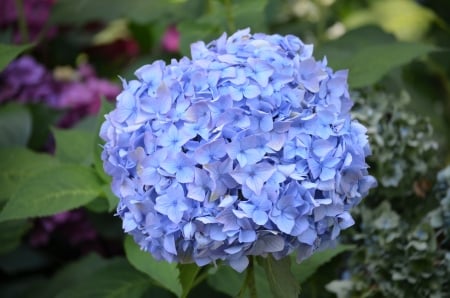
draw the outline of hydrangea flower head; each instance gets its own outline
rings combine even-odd
[[[123,83],[123,91],[117,98],[116,108],[108,114],[100,132],[102,138],[106,141],[102,155],[105,171],[112,176],[112,190],[121,199],[116,212],[123,220],[123,227],[143,249],[158,259],[180,262],[194,262],[201,266],[221,260],[240,272],[247,267],[249,255],[272,255],[278,259],[295,252],[300,260],[334,241],[341,230],[354,224],[349,211],[376,185],[375,179],[368,174],[365,158],[370,152],[365,128],[350,117],[351,102],[346,82],[347,71],[333,72],[325,60],[317,62],[312,55],[313,48],[294,36],[251,34],[248,28],[229,36],[225,34],[208,44],[198,42],[191,45],[192,57],[166,63],[159,61],[143,66],[136,71],[136,79]]]

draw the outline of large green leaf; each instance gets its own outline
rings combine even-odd
[[[22,45],[0,44],[0,72],[15,58],[20,54],[31,47],[32,45],[28,44],[24,45]]]
[[[396,68],[407,64],[414,59],[425,55],[433,51],[440,49],[432,45],[408,42],[397,42],[393,36],[373,27],[364,27],[350,31],[338,40],[332,41],[319,46],[315,52],[315,58],[320,59],[324,56],[326,56],[330,65],[336,70],[341,69],[349,69],[349,83],[350,87],[356,88],[368,86],[375,84],[385,75]]]
[[[26,146],[31,134],[32,124],[32,120],[31,115],[27,108],[22,105],[16,104],[9,104],[0,108],[0,147],[22,146]]]
[[[231,17],[233,18],[235,30],[243,29],[247,27],[251,27],[252,33],[263,32],[267,32],[268,30],[265,10],[268,2],[268,0],[258,0],[236,1],[232,7]]]
[[[440,22],[439,17],[431,10],[417,1],[405,0],[379,0],[375,1],[370,1],[368,7],[360,10],[354,10],[342,19],[343,23],[347,28],[352,28],[366,24],[377,24],[387,31],[393,33],[401,40],[419,40],[427,33],[433,22]]]
[[[47,154],[37,153],[24,148],[0,148],[0,202],[9,199],[23,180],[44,170],[55,167],[59,164],[58,160]]]
[[[354,249],[354,245],[339,245],[334,248],[316,252],[310,257],[299,264],[293,263],[291,269],[293,273],[296,278],[300,283],[300,284],[304,282],[317,271],[320,267],[328,262],[333,258],[338,255],[344,252]]]
[[[236,297],[240,290],[245,279],[245,273],[239,273],[234,270],[228,266],[223,265],[211,270],[214,271],[210,273],[207,281],[210,286],[218,291],[226,294],[232,297]]]
[[[49,215],[79,207],[89,202],[95,198],[100,194],[102,185],[96,173],[90,168],[77,165],[61,165],[38,173],[40,175],[35,175],[24,181],[16,190],[0,214],[0,221]]]
[[[378,81],[386,74],[397,67],[407,64],[414,59],[425,55],[433,51],[439,50],[435,46],[431,45],[416,43],[399,42],[391,44],[380,45],[362,49],[353,56],[348,63],[348,67],[350,71],[349,76],[349,86],[356,88],[372,85]]]
[[[27,231],[31,228],[31,223],[26,220],[14,220],[10,221],[3,222],[0,226],[0,243],[3,243],[0,247],[0,255],[7,253],[11,251],[17,247],[20,243],[22,238]]]
[[[55,297],[59,293],[65,290],[68,285],[74,286],[83,282],[87,279],[88,276],[112,263],[110,260],[103,259],[95,254],[89,254],[74,262],[67,265],[60,270],[49,280],[44,288],[42,288],[39,292],[35,293],[35,297],[43,298],[48,297]]]
[[[182,287],[179,280],[179,272],[176,263],[170,263],[163,261],[158,261],[153,258],[150,253],[142,251],[129,235],[125,240],[125,252],[128,260],[135,268],[151,277],[158,285],[170,291],[179,297],[182,295]]]
[[[79,164],[84,164],[88,165],[92,163],[93,159],[93,144],[95,135],[94,135],[93,131],[88,132],[84,130],[70,129],[61,129],[53,128],[52,130],[55,138],[56,144],[55,156],[61,161],[63,162]]]
[[[239,292],[245,287],[244,283],[246,278],[246,272],[240,273],[236,271],[227,265],[222,265],[217,268],[210,269],[210,273],[207,280],[209,286],[218,291],[226,294],[232,297],[236,297],[238,294],[242,297],[251,297],[248,287],[243,293]],[[256,263],[253,263],[254,269],[255,286],[258,298],[272,298],[270,287],[264,269]]]
[[[299,283],[295,278],[291,271],[291,261],[289,257],[286,257],[280,260],[276,260],[270,255],[266,258],[261,260],[262,265],[265,270],[266,275],[268,280],[273,297],[278,298],[297,298],[300,292],[300,288]]]
[[[99,269],[94,271],[90,275],[88,271],[75,285],[71,285],[72,282],[66,283],[66,289],[59,293],[56,297],[61,298],[75,298],[84,297],[107,298],[141,298],[144,292],[149,288],[151,284],[147,276],[137,271],[133,268],[123,259],[115,259],[110,261]],[[85,272],[84,268],[81,272]]]
[[[27,104],[27,106],[29,109],[32,116],[32,132],[29,140],[26,147],[36,150],[42,150],[48,144],[50,133],[50,127],[55,125],[57,121],[61,116],[63,112],[62,111],[49,108],[49,106],[43,103]]]
[[[195,282],[197,275],[200,271],[200,267],[194,263],[190,264],[178,264],[179,274],[179,278],[182,288],[182,296],[180,297],[188,297],[188,295],[191,289],[195,286]]]

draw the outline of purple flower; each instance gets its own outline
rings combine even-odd
[[[65,127],[72,125],[81,118],[87,115],[97,113],[100,107],[102,97],[109,99],[116,97],[120,90],[118,86],[106,80],[97,77],[93,68],[87,64],[82,64],[76,70],[69,67],[58,67],[52,72],[36,61],[33,57],[25,55],[15,60],[8,65],[5,70],[0,73],[0,102],[15,100],[24,103],[42,103],[52,108],[68,111],[59,124],[60,126]],[[130,105],[129,101],[124,100],[124,105]]]
[[[202,266],[220,259],[240,272],[248,265],[247,256],[273,254],[277,259],[295,252],[300,261],[335,240],[341,230],[354,224],[349,212],[377,182],[368,173],[365,158],[370,151],[364,126],[352,120],[349,112],[352,102],[349,97],[346,71],[334,72],[326,66],[326,60],[316,61],[312,56],[312,47],[294,36],[251,34],[247,28],[228,37],[224,35],[208,44],[197,42],[191,46],[192,59],[184,58],[166,65],[162,60],[143,66],[135,72],[138,79],[124,84],[124,89],[117,99],[116,109],[107,115],[100,134],[106,142],[102,156],[105,170],[113,179],[113,188],[120,199],[118,213],[126,223],[125,228],[144,249],[159,259],[181,262],[194,262]],[[148,140],[137,144],[132,139]],[[141,208],[144,201],[149,208]]]

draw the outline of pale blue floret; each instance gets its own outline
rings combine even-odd
[[[106,141],[102,155],[105,170],[112,178],[112,190],[120,199],[117,212],[122,219],[125,232],[131,234],[141,247],[156,258],[174,262],[194,262],[201,266],[222,260],[238,271],[243,271],[249,264],[248,255],[271,255],[278,259],[295,252],[298,260],[303,260],[320,248],[326,247],[344,230],[354,223],[349,212],[377,183],[368,173],[365,159],[370,153],[365,127],[352,120],[349,112],[352,105],[347,86],[347,71],[333,72],[326,60],[316,61],[312,55],[313,48],[292,35],[251,34],[249,28],[237,32],[229,37],[225,34],[208,44],[198,42],[191,45],[192,58],[174,59],[168,64],[160,60],[141,67],[135,73],[137,80],[123,81],[123,91],[117,98],[116,108],[106,116],[99,135]]]

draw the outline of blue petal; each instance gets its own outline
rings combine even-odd
[[[267,213],[263,211],[259,210],[255,210],[253,213],[253,214],[252,218],[255,223],[259,225],[263,225],[267,223],[268,219],[269,218]]]
[[[248,242],[252,242],[256,240],[256,232],[253,230],[241,230],[241,231],[239,234],[239,242],[244,243]]]

